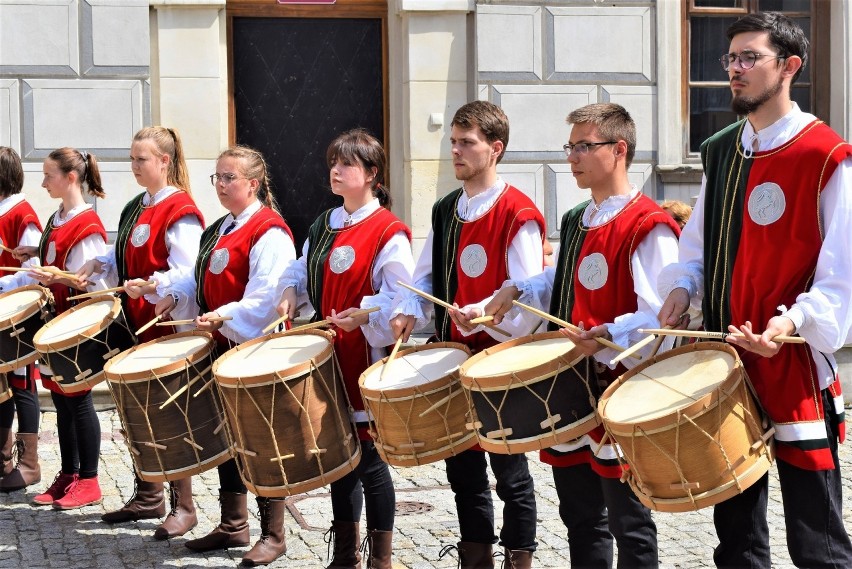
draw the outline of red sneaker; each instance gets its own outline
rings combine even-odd
[[[102,494],[97,477],[84,479],[78,477],[75,481],[69,488],[65,496],[53,502],[53,508],[61,510],[79,508],[87,505],[100,503],[102,500]]]
[[[66,474],[60,471],[56,476],[52,484],[44,493],[34,496],[32,500],[32,505],[51,505],[57,500],[65,496],[69,488],[77,480],[78,474]]]

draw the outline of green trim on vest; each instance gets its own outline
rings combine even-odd
[[[745,159],[740,149],[740,141],[745,120],[733,124],[707,139],[700,147],[701,156],[706,179],[704,206],[704,279],[705,293],[703,301],[704,328],[708,331],[726,332],[731,320],[730,307],[731,280],[742,228],[744,201],[752,159]]]
[[[588,232],[583,229],[582,222],[583,214],[591,200],[586,200],[564,214],[561,222],[560,239],[560,248],[554,280],[549,313],[570,323],[574,300],[574,277],[580,252]],[[556,330],[560,327],[554,323],[548,323],[548,330]]]
[[[128,278],[127,269],[125,261],[125,255],[127,244],[132,232],[133,227],[141,214],[143,210],[143,198],[146,192],[142,192],[128,202],[122,211],[119,218],[118,231],[115,243],[115,249],[116,269],[118,276],[118,281],[121,285]]]
[[[200,248],[195,267],[196,293],[196,302],[200,309],[200,314],[204,314],[210,311],[204,295],[204,289],[206,270],[209,263],[209,259],[219,239],[219,229],[229,215],[226,214],[203,231],[200,241]]]
[[[437,201],[434,205],[432,211],[433,247],[432,245],[433,295],[440,299],[452,303],[456,293],[458,284],[455,264],[461,233],[464,223],[456,214],[458,201],[464,189],[458,188]],[[445,308],[435,304],[435,317],[436,337],[442,341],[449,341],[451,321]]]
[[[329,209],[317,218],[309,229],[309,249],[307,255],[307,290],[311,304],[315,309],[314,321],[321,319],[322,305],[322,295],[325,263],[334,242],[337,231],[330,228],[329,222],[333,209]]]

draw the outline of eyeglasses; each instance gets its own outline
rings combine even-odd
[[[573,154],[580,155],[585,155],[590,152],[591,147],[611,144],[615,144],[619,141],[606,141],[602,142],[582,142],[574,144],[569,143],[562,146],[566,156],[569,157]]]
[[[247,178],[240,177],[235,174],[231,173],[220,174],[216,173],[211,175],[210,176],[211,185],[216,186],[220,180],[222,181],[225,186],[232,184],[235,180],[240,179],[245,179]]]
[[[723,70],[727,72],[732,64],[736,61],[739,60],[740,67],[745,70],[750,69],[754,66],[757,60],[762,57],[768,57],[771,59],[785,59],[787,56],[779,55],[774,56],[767,54],[763,54],[751,51],[744,51],[738,54],[736,53],[730,53],[722,55],[720,60]]]

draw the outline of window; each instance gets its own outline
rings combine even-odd
[[[780,11],[796,21],[810,41],[809,62],[792,89],[792,96],[802,110],[825,119],[828,113],[828,74],[823,70],[828,58],[828,27],[827,23],[829,3],[816,0],[688,0],[684,5],[684,42],[687,47],[684,51],[684,73],[683,107],[686,111],[687,153],[697,153],[702,142],[715,132],[737,120],[736,116],[730,108],[731,96],[727,76],[720,65],[719,57],[728,51],[729,43],[725,35],[728,26],[745,14],[760,11]],[[818,93],[826,94],[819,99]]]

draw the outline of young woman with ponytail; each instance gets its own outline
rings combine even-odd
[[[125,316],[134,331],[153,319],[157,302],[164,297],[169,286],[192,272],[199,249],[199,243],[203,227],[203,218],[191,195],[188,174],[180,137],[174,129],[159,126],[145,127],[134,135],[130,154],[131,168],[137,183],[146,189],[126,205],[120,216],[115,246],[104,255],[87,262],[76,274],[85,281],[93,276],[102,276],[112,287],[121,282],[125,288],[122,297]],[[104,514],[101,519],[109,524],[163,517],[165,513],[163,483],[144,482],[136,475],[134,495],[118,510]],[[171,511],[165,521],[154,531],[154,537],[161,540],[182,535],[198,524],[192,497],[191,478],[170,482]],[[140,341],[145,342],[173,333],[171,328],[153,326],[140,335]]]
[[[43,165],[44,178],[42,184],[52,198],[61,200],[60,207],[48,220],[37,247],[23,246],[14,249],[18,259],[39,259],[29,270],[4,279],[4,289],[38,283],[49,288],[53,296],[56,314],[60,314],[71,308],[68,297],[81,291],[90,291],[105,288],[104,282],[89,282],[86,287],[78,280],[58,276],[39,267],[53,266],[64,271],[77,271],[87,260],[106,252],[106,232],[102,222],[89,203],[84,200],[83,187],[93,198],[105,197],[95,156],[72,148],[64,147],[51,152]],[[57,414],[57,425],[61,462],[61,469],[48,489],[33,498],[33,505],[51,505],[56,509],[71,509],[101,502],[102,493],[97,479],[101,433],[90,390],[66,395],[52,379],[52,370],[43,366],[41,375],[44,386],[49,389]],[[25,442],[18,469],[23,471],[27,466],[30,453],[37,453],[37,434],[30,444]],[[11,484],[11,477],[5,477],[0,484]]]
[[[365,566],[390,569],[395,505],[395,494],[388,465],[381,460],[366,430],[367,419],[358,385],[359,376],[371,364],[387,355],[387,347],[395,341],[389,326],[391,302],[399,287],[397,282],[410,283],[414,264],[410,243],[410,231],[390,210],[390,195],[382,183],[385,172],[385,153],[380,142],[363,130],[357,129],[340,134],[329,146],[326,155],[332,192],[343,198],[343,205],[323,213],[312,225],[300,259],[284,273],[284,291],[278,312],[294,316],[298,297],[307,294],[318,318],[328,318],[337,328],[334,344],[361,441],[362,458],[355,470],[330,485],[334,520],[329,536],[334,542],[334,555],[329,568],[361,566],[359,520],[365,500],[369,557]],[[363,316],[351,316],[354,311],[377,306],[382,310]]]
[[[221,204],[229,213],[210,225],[201,236],[201,248],[193,275],[173,283],[167,290],[168,294],[156,307],[156,312],[165,318],[182,319],[200,313],[195,322],[196,328],[213,333],[220,355],[233,346],[262,335],[264,327],[277,318],[275,307],[281,295],[281,277],[284,269],[297,257],[292,234],[279,212],[270,188],[266,163],[259,152],[244,146],[234,146],[221,153],[217,160],[216,171],[210,178]],[[221,511],[221,523],[205,536],[184,543],[189,549],[199,552],[249,545],[247,490],[240,477],[236,460],[232,459],[218,467]],[[257,497],[261,531],[260,539],[241,561],[247,566],[269,564],[286,552],[284,525],[285,505],[283,499]],[[231,317],[229,321],[210,321],[219,316]]]

